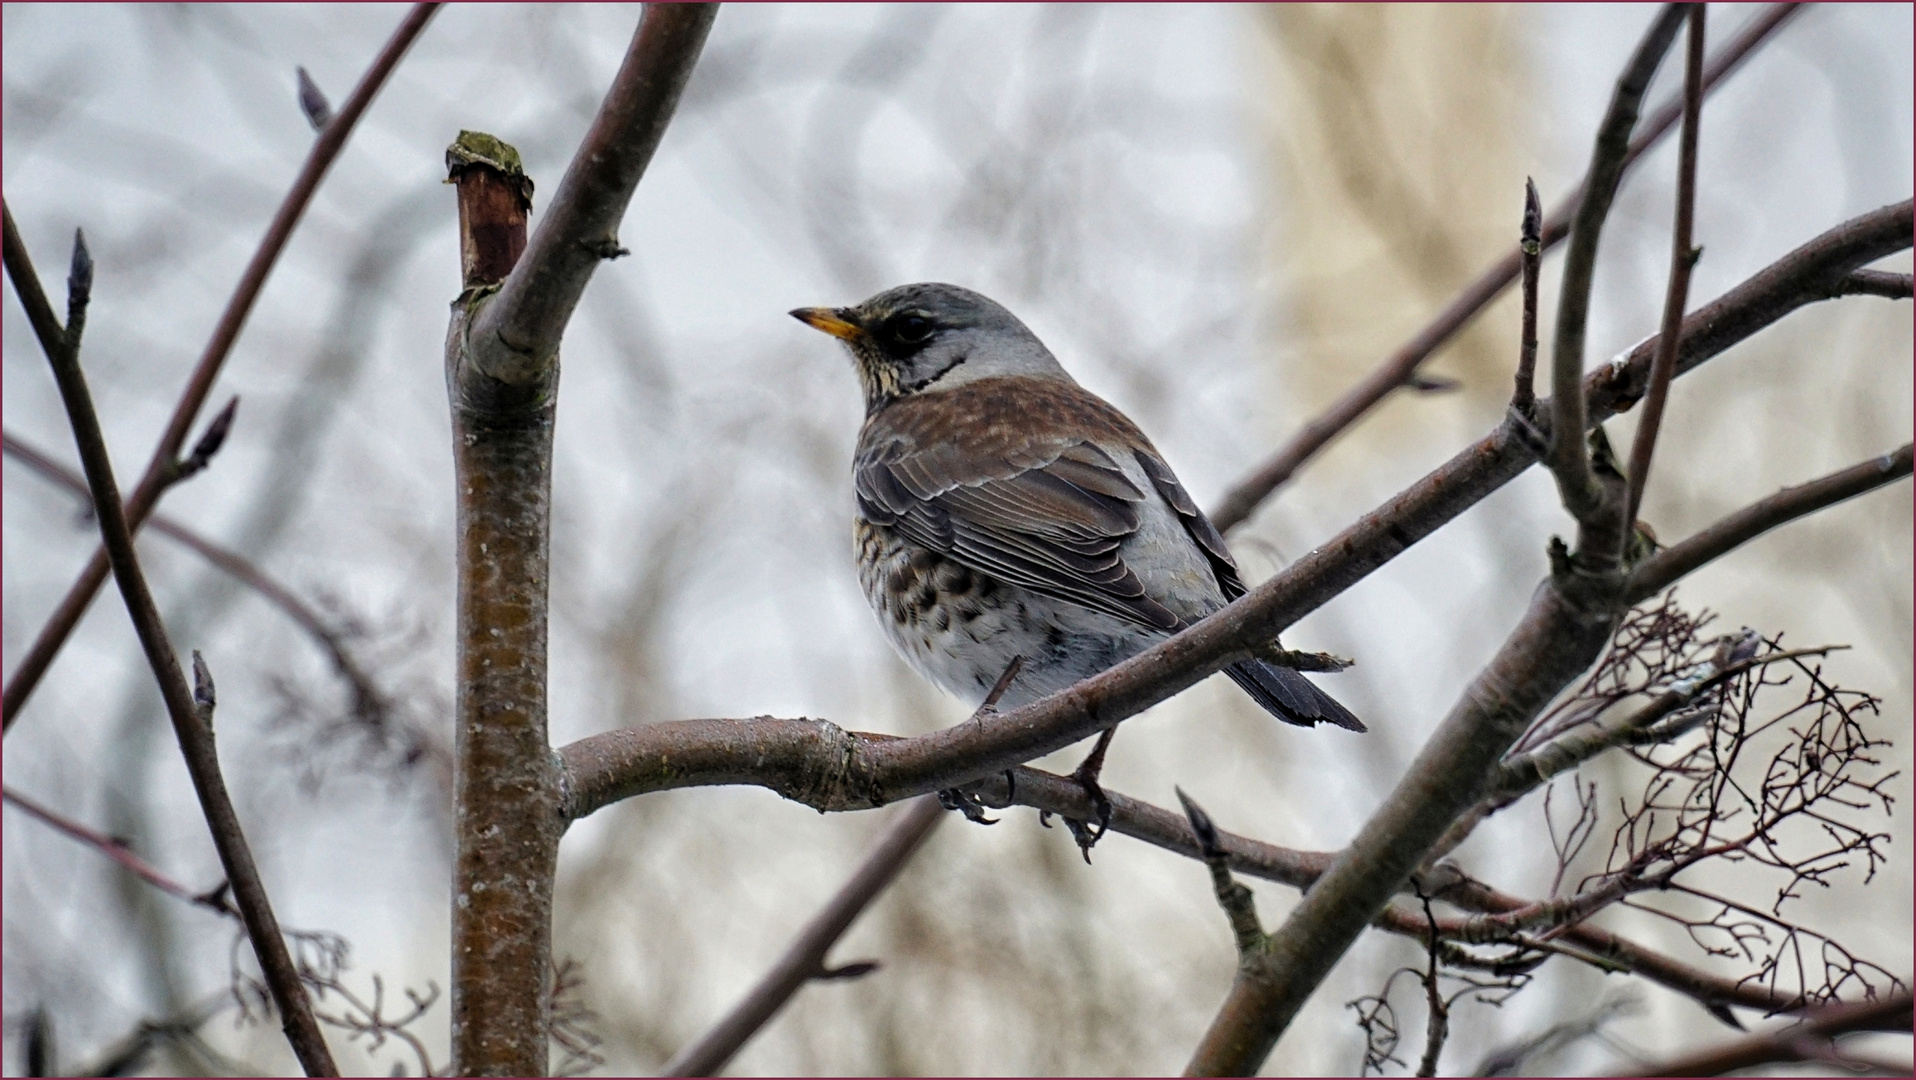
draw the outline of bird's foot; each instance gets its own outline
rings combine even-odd
[[[959,788],[949,788],[936,793],[941,805],[944,809],[960,812],[971,822],[987,825],[996,824],[1000,819],[988,817],[985,812],[986,807],[981,798],[976,792]]]
[[[1061,818],[1077,844],[1086,863],[1090,864],[1090,851],[1108,831],[1113,814],[1113,805],[1098,782],[1107,749],[1116,730],[1111,727],[1102,734],[1092,752],[1070,777],[1082,787],[1093,805],[1095,820],[1088,821],[1060,814]],[[1049,812],[1040,812],[1040,823],[1049,828]]]

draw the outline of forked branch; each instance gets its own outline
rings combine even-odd
[[[1547,461],[1555,477],[1566,509],[1582,523],[1596,510],[1602,500],[1584,443],[1586,427],[1585,403],[1579,389],[1583,378],[1586,329],[1600,235],[1621,178],[1641,99],[1684,19],[1682,6],[1671,4],[1659,13],[1626,65],[1596,139],[1583,196],[1574,219],[1561,285],[1552,352],[1552,436]]]

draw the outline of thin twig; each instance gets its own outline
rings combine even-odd
[[[361,117],[437,7],[436,3],[416,4],[385,45],[342,108],[320,133],[222,314],[141,479],[126,504],[128,522],[133,529],[141,527],[167,488],[177,480],[178,456],[188,434],[269,275],[318,186]],[[0,729],[7,732],[104,582],[109,568],[105,552],[98,550],[44,626],[0,694]],[[17,265],[10,255],[5,267],[26,302],[22,276],[31,266]],[[41,319],[29,311],[37,333],[41,331]]]
[[[920,796],[897,813],[859,867],[833,897],[805,926],[772,968],[722,1020],[664,1066],[662,1076],[707,1076],[717,1074],[755,1032],[769,1022],[798,989],[826,971],[825,956],[856,918],[893,879],[946,814],[936,796]]]
[[[315,1020],[221,776],[211,721],[214,702],[210,676],[195,653],[195,687],[190,690],[142,572],[97,415],[74,349],[64,346],[50,359],[86,473],[103,542],[142,648],[156,677],[213,840],[292,1047],[308,1075],[337,1075],[337,1070]],[[24,247],[9,216],[4,224],[9,266],[15,264],[14,251],[25,257]]]
[[[152,531],[180,543],[261,596],[307,633],[327,654],[338,673],[350,684],[356,705],[377,706],[387,697],[346,645],[345,637],[326,617],[282,583],[237,552],[215,542],[165,514],[156,511],[147,522]],[[11,433],[0,433],[0,448],[38,474],[91,502],[84,478]]]
[[[1634,527],[1640,508],[1668,395],[1675,372],[1678,333],[1687,301],[1691,274],[1700,252],[1692,243],[1693,236],[1706,5],[1697,2],[1689,6],[1687,51],[1684,84],[1684,112],[1679,148],[1678,181],[1670,270],[1660,333],[1662,342],[1651,367],[1650,384],[1638,423],[1627,472],[1626,527]]]
[[[1626,585],[1626,597],[1632,604],[1647,599],[1698,568],[1775,527],[1911,475],[1912,469],[1912,445],[1908,445],[1816,480],[1785,489],[1736,512],[1638,564]]]
[[[224,890],[218,888],[199,893],[167,875],[135,853],[124,841],[106,835],[68,818],[9,788],[2,792],[4,801],[70,837],[99,851],[139,878],[163,892],[190,903],[205,907],[237,920],[240,913],[225,900]]]
[[[1449,1009],[1440,987],[1439,978],[1441,971],[1439,926],[1431,906],[1431,899],[1420,892],[1418,896],[1428,928],[1427,941],[1427,967],[1422,978],[1426,993],[1427,1020],[1425,1049],[1415,1074],[1420,1077],[1435,1077],[1443,1048],[1449,1036]]]
[[[1722,1047],[1679,1058],[1649,1064],[1618,1075],[1635,1076],[1715,1076],[1772,1063],[1825,1060],[1819,1055],[1828,1051],[1835,1036],[1853,1032],[1874,1031],[1911,1031],[1912,999],[1906,992],[1875,1000],[1820,1009],[1791,1026],[1741,1039]]]
[[[1598,131],[1584,192],[1575,217],[1560,290],[1552,353],[1552,430],[1547,462],[1556,479],[1565,508],[1581,523],[1592,516],[1603,500],[1585,446],[1585,404],[1580,390],[1583,377],[1586,329],[1600,235],[1619,184],[1641,98],[1682,24],[1684,13],[1681,5],[1667,5],[1649,27],[1619,79],[1607,114]]]
[[[1221,531],[1228,531],[1249,518],[1258,506],[1320,450],[1398,387],[1405,385],[1418,369],[1520,276],[1522,252],[1519,246],[1486,270],[1437,316],[1327,410],[1309,423],[1249,476],[1231,488],[1209,517]],[[1710,62],[1703,79],[1706,95],[1797,12],[1798,4],[1772,4],[1753,20]],[[1682,112],[1681,96],[1665,104],[1632,141],[1626,160],[1627,168],[1674,127]],[[1569,222],[1585,190],[1581,185],[1552,210],[1541,227],[1541,249],[1548,250],[1568,235]]]
[[[1521,279],[1521,312],[1519,358],[1511,406],[1528,419],[1535,402],[1535,364],[1537,353],[1538,294],[1543,231],[1540,200],[1533,180],[1526,178],[1525,201],[1520,234],[1519,255]]]

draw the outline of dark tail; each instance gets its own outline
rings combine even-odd
[[[1277,718],[1288,723],[1309,727],[1322,722],[1358,732],[1367,730],[1364,724],[1342,705],[1316,686],[1300,672],[1258,660],[1245,660],[1226,669],[1226,674],[1261,706]]]

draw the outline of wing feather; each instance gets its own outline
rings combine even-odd
[[[909,541],[1012,584],[1157,629],[1176,629],[1181,620],[1147,595],[1144,586],[1119,553],[1123,542],[1140,528],[1139,506],[1147,497],[1108,454],[1088,442],[1061,442],[968,461],[950,444],[914,454],[898,441],[862,453],[855,467],[855,485],[860,511],[869,521],[897,528]]]

